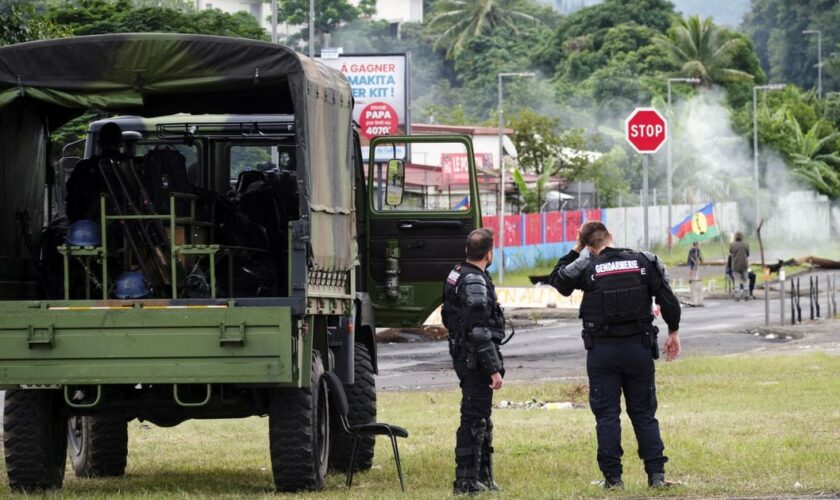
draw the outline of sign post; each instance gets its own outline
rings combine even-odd
[[[636,152],[643,155],[643,187],[642,196],[644,227],[644,241],[643,245],[645,250],[650,250],[648,209],[649,203],[649,174],[648,156],[657,152],[667,140],[667,122],[663,115],[653,108],[636,108],[627,119],[625,125],[625,138]]]

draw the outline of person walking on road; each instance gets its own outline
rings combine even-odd
[[[739,282],[735,291],[735,298],[737,302],[742,299],[746,300],[750,297],[745,286],[749,281],[748,270],[749,272],[749,244],[744,240],[742,232],[735,232],[734,241],[731,243],[729,251],[731,259],[731,268],[734,278]]]
[[[581,227],[576,247],[559,260],[549,279],[550,284],[566,297],[577,289],[584,291],[579,314],[583,321],[583,341],[586,349],[590,407],[596,419],[597,461],[604,478],[604,488],[623,488],[620,416],[620,399],[623,391],[627,411],[636,435],[639,457],[643,460],[649,487],[666,487],[664,465],[667,461],[655,413],[657,408],[654,359],[659,357],[654,318],[651,312],[654,296],[669,330],[664,346],[666,361],[672,361],[680,355],[679,325],[681,312],[679,303],[670,288],[663,265],[654,254],[614,247],[613,237],[601,221],[589,221]]]
[[[466,241],[466,261],[454,267],[444,283],[442,319],[449,332],[449,343],[455,371],[459,379],[462,396],[460,408],[460,425],[456,434],[456,478],[453,486],[455,495],[500,490],[493,477],[493,424],[491,418],[493,391],[501,389],[505,371],[499,346],[504,338],[504,317],[498,302],[493,282],[487,270],[493,260],[493,232],[487,229],[478,229],[471,232]]]

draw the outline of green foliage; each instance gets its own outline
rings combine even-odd
[[[356,20],[361,16],[368,16],[376,11],[376,0],[360,0],[357,6],[347,0],[318,0],[316,6],[315,19],[314,23],[316,36],[325,33],[332,33],[345,24]],[[305,26],[298,34],[291,36],[287,42],[293,45],[302,40],[307,40],[309,36],[309,14],[310,0],[283,0],[278,3],[278,17],[291,25]]]
[[[255,19],[245,12],[230,14],[217,10],[205,10],[198,12],[189,10],[154,7],[137,7],[129,0],[74,0],[63,3],[50,5],[46,12],[46,19],[53,24],[64,27],[73,35],[86,35],[110,33],[145,32],[160,32],[191,33],[239,37],[263,40],[268,40],[266,33]]]
[[[817,35],[803,35],[802,30],[822,30],[823,52],[823,60],[827,63],[831,51],[836,49],[840,36],[840,3],[826,0],[763,0],[752,2],[751,10],[744,20],[743,29],[755,44],[755,49],[763,67],[767,68],[770,80],[791,83],[806,88],[815,88],[817,84]],[[825,89],[837,89],[840,84],[840,67],[836,64],[827,64],[823,76]]]
[[[436,4],[427,25],[437,37],[435,48],[446,48],[446,56],[449,60],[457,57],[471,40],[496,28],[501,28],[508,32],[508,36],[517,36],[523,23],[533,24],[538,23],[539,19],[521,8],[522,0],[439,0]]]
[[[519,169],[513,170],[513,178],[519,192],[522,212],[529,213],[539,212],[544,201],[545,185],[549,178],[553,169],[554,160],[552,158],[546,166],[545,171],[539,175],[533,188],[531,188],[527,185],[522,173]]]
[[[559,125],[558,119],[542,115],[530,109],[525,109],[508,122],[508,126],[514,129],[514,133],[512,138],[518,152],[518,161],[524,170],[539,174],[553,167],[554,160],[559,153],[562,141],[560,136],[556,132]]]
[[[63,37],[69,34],[68,30],[44,18],[39,11],[35,3],[22,0],[3,0],[0,4],[0,46],[36,40]]]
[[[748,49],[743,38],[734,36],[731,32],[714,24],[711,17],[701,20],[697,15],[686,19],[678,18],[675,24],[668,32],[667,36],[658,36],[654,41],[659,48],[668,54],[673,63],[679,68],[675,76],[700,79],[703,85],[722,84],[754,80],[755,76],[733,65],[736,55]]]

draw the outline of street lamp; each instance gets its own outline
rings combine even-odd
[[[499,283],[503,283],[505,263],[504,265],[505,223],[505,171],[503,157],[503,78],[531,78],[536,75],[533,73],[520,73],[498,73],[498,130],[499,152],[499,164],[501,179],[500,192],[499,229],[499,250],[500,255],[499,264]]]
[[[278,42],[278,20],[277,16],[278,0],[271,0],[271,22],[272,30],[271,35],[272,43],[277,44]]]
[[[818,61],[817,65],[818,73],[818,82],[817,91],[818,97],[822,98],[822,62],[821,39],[821,30],[805,30],[801,33],[808,35],[816,34],[818,39]]]
[[[673,140],[673,135],[670,129],[673,121],[673,114],[671,109],[672,101],[672,83],[677,82],[698,84],[702,81],[697,78],[669,78],[667,81],[667,96],[668,112],[671,116],[666,125],[669,129],[666,135],[672,139],[667,141],[667,174],[666,172],[667,186],[668,218],[668,247],[670,256],[672,249],[672,238],[671,229],[673,225],[672,214],[672,206],[673,188],[672,175],[673,171],[672,166],[672,151],[671,144]]]
[[[310,58],[314,58],[314,42],[315,20],[315,0],[309,0],[309,7],[309,45],[308,49]]]
[[[757,229],[760,223],[759,186],[759,176],[758,159],[759,153],[758,149],[757,114],[757,94],[759,90],[773,91],[774,90],[781,90],[785,88],[785,84],[768,84],[768,85],[753,86],[753,125],[754,167],[755,212],[755,224]]]

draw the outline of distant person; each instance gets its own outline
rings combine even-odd
[[[122,143],[122,130],[116,123],[108,122],[101,127],[98,133],[98,139],[99,151],[89,158],[79,161],[74,168],[66,185],[67,194],[66,201],[66,215],[71,223],[84,219],[99,221],[100,195],[106,188],[99,167],[100,160],[105,159],[121,160],[125,158],[120,150]]]
[[[692,281],[699,279],[700,274],[699,265],[703,263],[703,259],[698,242],[694,242],[688,253],[687,263],[688,263],[690,273],[689,276],[689,280]]]
[[[501,389],[505,371],[499,345],[504,337],[504,320],[492,280],[487,270],[493,260],[493,233],[488,229],[477,229],[470,233],[466,242],[466,261],[454,267],[444,283],[443,322],[449,331],[450,351],[461,388],[460,425],[456,434],[456,478],[453,491],[457,495],[499,490],[493,476],[493,424],[491,418],[493,391]]]
[[[746,286],[749,281],[748,273],[749,269],[749,244],[744,241],[742,232],[736,232],[733,241],[730,246],[729,252],[731,259],[731,270],[733,274],[733,278],[737,281],[737,287],[735,290],[735,298],[737,302],[742,299],[747,300],[749,297]]]
[[[589,404],[595,417],[598,447],[597,460],[607,489],[623,488],[620,416],[621,410],[620,398],[623,391],[626,407],[637,438],[639,457],[643,460],[649,487],[666,487],[664,464],[668,461],[655,415],[657,407],[655,389],[654,360],[659,357],[656,335],[659,331],[653,324],[652,305],[654,296],[669,330],[664,346],[667,362],[676,359],[680,354],[679,325],[681,310],[677,299],[670,288],[663,265],[653,254],[614,247],[613,237],[601,221],[590,221],[581,226],[576,247],[560,260],[550,276],[550,284],[566,297],[578,288],[584,292],[579,314],[583,321],[583,341],[587,352],[587,371],[589,379]]]

